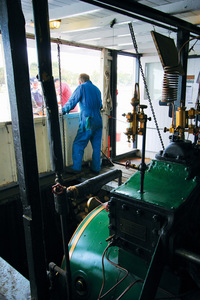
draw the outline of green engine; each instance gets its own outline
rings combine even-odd
[[[173,82],[168,81],[163,88],[162,105],[169,105],[173,110],[170,114],[172,118],[172,124],[170,128],[165,128],[164,132],[168,131],[172,134],[169,146],[165,150],[163,145],[163,149],[149,165],[145,165],[145,152],[146,122],[151,119],[143,112],[147,105],[140,105],[138,84],[131,103],[134,111],[125,115],[129,124],[126,133],[129,142],[134,141],[136,135],[143,135],[143,140],[141,164],[136,173],[124,184],[111,191],[110,199],[107,212],[102,205],[92,211],[80,225],[71,240],[69,246],[71,272],[72,276],[73,299],[113,299],[150,300],[157,299],[196,300],[200,299],[200,163],[200,125],[198,127],[200,111],[199,94],[195,109],[186,110],[184,101],[180,101],[180,106],[176,112],[174,102],[178,99],[170,96]],[[194,136],[194,143],[185,140],[185,132]],[[158,48],[161,36],[153,32],[153,36]],[[149,100],[150,106],[155,120],[150,97]],[[167,68],[169,73],[174,70]],[[165,48],[165,55],[169,52]],[[172,42],[170,38],[169,49]]]
[[[112,191],[108,206],[110,211],[106,211],[104,206],[100,206],[90,213],[79,226],[72,238],[69,245],[70,265],[72,277],[73,299],[131,299],[135,300],[170,299],[200,299],[200,229],[200,200],[199,167],[200,155],[199,150],[191,143],[178,141],[172,142],[166,150],[157,155],[156,160],[152,160],[145,173],[143,194],[140,190],[140,171],[136,172],[127,182]]]

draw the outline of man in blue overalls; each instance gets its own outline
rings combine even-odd
[[[101,149],[102,127],[102,119],[100,111],[102,107],[101,93],[99,89],[90,81],[89,75],[82,73],[79,77],[79,85],[74,92],[68,101],[63,107],[63,114],[69,113],[70,109],[71,110],[79,103],[80,110],[79,123],[79,128],[75,139],[73,145],[72,157],[73,159],[73,164],[72,168],[70,168],[72,172],[81,172],[82,161],[84,150],[90,140],[93,150],[92,159],[92,163],[90,167],[93,172],[98,174],[101,168]]]

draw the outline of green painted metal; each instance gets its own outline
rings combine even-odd
[[[69,252],[71,257],[70,264],[72,277],[73,299],[79,299],[78,295],[75,293],[74,284],[77,277],[82,277],[86,280],[88,288],[88,294],[85,299],[92,300],[97,299],[101,288],[103,279],[102,264],[102,256],[104,251],[108,244],[106,240],[109,236],[108,223],[109,225],[108,213],[105,209],[101,210],[101,205],[88,215],[78,227],[69,244]],[[102,295],[114,286],[126,273],[110,263],[104,257],[105,273],[105,284]],[[133,269],[137,261],[133,262],[133,256],[127,253],[127,257],[124,253],[119,256],[119,248],[112,246],[108,251],[108,258],[116,264],[130,266],[130,258],[134,264],[131,263]],[[132,274],[129,274],[124,281],[120,283],[118,287],[108,294],[102,299],[116,299],[126,288],[127,286],[139,278]],[[141,290],[142,282],[137,282],[126,294],[122,299],[138,299]],[[65,269],[65,261],[63,261],[62,268]]]
[[[184,203],[194,188],[196,187],[197,183],[195,179],[188,179],[189,171],[187,167],[182,164],[152,160],[145,174],[144,183],[144,192],[142,195],[140,192],[140,171],[136,172],[127,182],[112,191],[117,194],[125,196],[150,203],[164,208],[170,210],[178,208],[182,204]]]
[[[109,238],[109,217],[103,206],[100,206],[94,210],[84,219],[75,232],[69,244],[70,264],[72,279],[72,283],[73,299],[82,299],[93,300],[98,299],[103,280],[102,254],[109,243],[105,240]],[[188,198],[197,185],[196,179],[189,179],[189,170],[185,165],[153,160],[149,166],[145,174],[144,189],[144,193],[140,194],[140,172],[135,173],[126,183],[113,190],[112,194],[116,196],[125,196],[129,198],[138,200],[170,210],[175,209],[182,205]],[[138,300],[143,285],[142,281],[146,276],[149,266],[149,262],[133,254],[115,246],[111,246],[108,251],[108,256],[110,260],[128,271],[128,276],[114,289],[102,298],[105,299],[116,299],[136,280],[140,279],[140,282],[136,282],[123,296],[123,300]],[[111,289],[125,275],[125,271],[108,262],[104,256],[105,278],[105,285],[101,296]],[[172,273],[165,270],[162,275],[160,283],[162,288],[158,288],[156,297],[163,297],[175,292],[179,285],[179,279]],[[75,283],[78,278],[84,278],[87,284],[87,295],[83,296],[78,295],[75,289]],[[62,268],[65,268],[65,260],[63,262]]]
[[[75,232],[69,244],[70,261],[70,265],[72,277],[72,286],[73,300],[83,299],[84,300],[97,300],[101,289],[103,279],[102,262],[102,256],[104,251],[108,244],[106,240],[109,236],[109,228],[108,230],[109,220],[108,213],[100,206],[93,211],[84,219]],[[133,285],[122,297],[125,300],[138,300],[142,288],[143,282],[142,282],[146,275],[149,265],[148,263],[139,257],[115,246],[112,246],[108,251],[108,258],[113,262],[124,268],[128,271],[128,275],[118,286],[105,296],[102,299],[116,299],[125,291],[128,286]],[[109,262],[104,257],[105,275],[105,285],[102,294],[103,295],[125,276],[125,271],[121,270]],[[83,277],[87,283],[88,293],[86,296],[79,296],[75,291],[75,283],[77,278]],[[163,297],[171,294],[166,292],[162,289],[158,288],[156,297]],[[65,269],[65,261],[63,259],[62,268]],[[141,280],[139,282],[135,281],[139,279]],[[166,282],[165,277],[163,282]]]

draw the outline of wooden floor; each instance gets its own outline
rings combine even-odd
[[[102,165],[99,175],[103,174],[111,170],[113,170],[117,169],[122,171],[122,183],[125,183],[137,170],[131,167],[126,167],[127,158],[123,160],[114,162],[105,161]],[[82,167],[82,172],[78,174],[74,175],[75,174],[67,174],[67,180],[72,181],[70,180],[76,179],[82,182],[95,176],[97,176],[92,173],[91,173],[88,165],[86,165]],[[135,158],[130,158],[129,157],[128,162],[129,160],[131,165],[135,165],[137,167],[139,166],[141,162],[141,158],[139,158],[133,157]],[[108,184],[111,186],[116,187],[118,183],[118,179],[117,179],[112,182]],[[150,163],[150,158],[145,160],[146,164]]]
[[[109,181],[102,187],[101,187],[99,191],[96,195],[92,195],[84,198],[78,198],[72,202],[77,221],[78,223],[82,221],[86,216],[89,212],[99,205],[99,202],[96,201],[90,202],[90,199],[94,196],[95,200],[97,198],[103,203],[108,202],[110,198],[110,192],[117,187],[119,183],[117,177],[115,180]],[[127,168],[126,166],[127,158],[122,161],[118,162],[112,162],[106,161],[102,162],[102,166],[99,175],[104,174],[112,170],[116,170],[117,169],[122,171],[122,184],[126,182],[137,170],[132,168]],[[83,165],[81,173],[77,174],[64,174],[68,177],[64,177],[66,186],[72,182],[83,182],[97,176],[90,172],[90,169],[88,165]],[[139,166],[141,162],[141,158],[135,158],[129,159],[131,165]],[[151,160],[145,160],[146,164]]]

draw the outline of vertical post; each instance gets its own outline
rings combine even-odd
[[[25,23],[20,0],[0,0],[0,24],[3,41],[5,56],[7,79],[11,110],[13,135],[17,165],[19,189],[23,208],[24,229],[25,233],[27,255],[32,299],[43,300],[48,298],[48,284],[45,259],[45,252],[43,240],[43,228],[41,204],[37,163],[36,149],[31,98],[26,39],[25,28]]]
[[[187,75],[187,65],[188,57],[189,43],[187,43],[182,49],[180,53],[180,62],[183,67],[183,69],[185,73],[183,76],[179,76],[179,80],[178,97],[177,96],[178,101],[182,102],[183,106],[185,106],[186,87]],[[190,33],[187,31],[181,30],[179,29],[177,33],[177,51],[178,49],[178,52],[185,42],[189,40]],[[178,103],[178,106],[180,106],[180,103]]]
[[[111,93],[113,104],[113,108],[111,112],[111,118],[110,122],[113,124],[110,127],[111,131],[110,134],[111,140],[110,138],[111,151],[111,155],[110,155],[112,159],[115,157],[116,157],[116,117],[117,91],[117,51],[112,51],[111,54],[112,54],[111,73]]]
[[[53,188],[54,198],[56,211],[60,216],[61,228],[62,232],[63,248],[65,258],[66,266],[65,280],[66,282],[66,300],[70,300],[71,298],[71,278],[70,263],[69,258],[68,243],[70,238],[68,228],[69,228],[66,217],[69,217],[70,210],[69,205],[69,201],[67,193],[65,188],[59,184],[56,184]]]
[[[140,192],[141,194],[144,193],[144,178],[146,169],[145,158],[146,139],[146,128],[147,120],[147,116],[145,116],[144,123],[143,133],[142,150],[142,154],[140,168],[140,177],[141,181],[140,186]]]
[[[52,74],[51,46],[50,39],[49,19],[48,6],[48,0],[32,0],[33,6],[34,19],[36,39],[38,60],[38,66],[39,78],[41,82],[45,99],[47,112],[47,123],[49,139],[51,160],[52,170],[56,173],[55,181],[57,185],[62,184],[63,159],[61,138],[59,118],[57,98],[55,89],[54,80]],[[63,248],[66,259],[69,263],[68,239],[69,231],[69,209],[67,209],[68,205],[68,200],[65,194],[59,195],[59,196],[54,193],[54,202],[60,201],[62,209],[60,213],[61,226],[62,232],[63,244]],[[71,280],[70,267],[68,262],[68,267],[66,275],[67,299],[71,299]]]
[[[162,237],[163,239],[163,234],[161,234],[158,238],[157,244],[154,252],[151,259],[144,282],[139,299],[137,300],[142,300],[155,299],[156,294],[165,264],[165,250],[163,244]]]
[[[61,138],[59,119],[57,98],[55,89],[54,80],[52,74],[51,48],[50,39],[49,19],[48,8],[48,4],[47,0],[32,0],[33,6],[34,22],[36,38],[38,61],[38,75],[41,82],[45,100],[47,113],[47,123],[49,139],[51,160],[52,169],[60,177],[61,173],[63,170],[63,160]]]
[[[140,61],[140,55],[137,55],[135,61],[136,61],[135,72],[135,85],[137,82],[139,86],[140,71],[140,64],[139,59]],[[134,142],[133,143],[133,148],[137,148],[137,144],[138,136],[136,136],[136,138]]]

